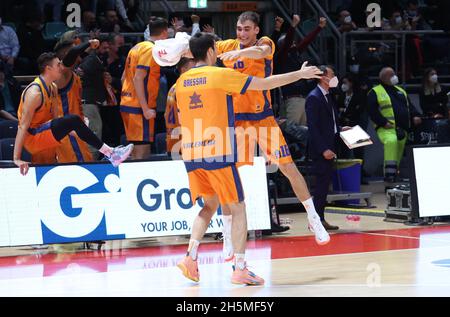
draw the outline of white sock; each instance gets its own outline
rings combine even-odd
[[[188,253],[194,261],[197,259],[198,249],[200,243],[198,240],[190,239],[189,243],[188,252]]]
[[[245,254],[237,254],[236,252],[235,257],[235,266],[241,270],[244,270],[246,266],[245,259]]]
[[[303,202],[302,203],[303,205],[306,210],[309,219],[314,220],[319,217],[315,209],[314,203],[312,198],[310,198]]]
[[[100,149],[99,148],[99,152],[103,154],[108,157],[110,157],[112,153],[113,149],[109,146],[104,143]]]
[[[223,234],[224,238],[226,238],[231,239],[232,223],[232,215],[223,215]]]

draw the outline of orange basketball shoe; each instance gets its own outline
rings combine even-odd
[[[242,270],[233,265],[233,273],[231,278],[231,282],[234,284],[256,285],[264,285],[265,282],[264,279],[258,276],[254,273],[248,270],[247,266]]]
[[[177,266],[182,272],[185,277],[195,282],[199,282],[199,277],[198,264],[196,260],[194,261],[191,256],[185,256],[177,265]]]

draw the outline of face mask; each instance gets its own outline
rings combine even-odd
[[[352,21],[352,17],[351,16],[347,16],[344,18],[344,22],[347,23],[351,23]]]
[[[438,75],[434,74],[436,75],[432,75],[430,78],[430,81],[434,84],[436,84],[438,81]]]
[[[393,85],[397,85],[399,83],[399,79],[398,76],[394,75],[395,76],[391,77],[391,84]]]
[[[349,85],[345,84],[342,84],[341,89],[344,93],[348,92],[349,90]]]
[[[395,18],[395,23],[397,24],[401,24],[402,22],[402,17],[399,16]]]
[[[349,69],[351,70],[349,71],[355,74],[358,74],[359,72],[360,65],[356,64],[352,65],[350,65]]]
[[[339,85],[339,81],[337,77],[335,75],[334,77],[330,79],[329,83],[329,87],[331,88],[335,88]]]
[[[417,16],[417,12],[415,11],[408,11],[408,16],[412,18]]]

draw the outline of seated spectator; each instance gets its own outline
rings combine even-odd
[[[339,19],[336,26],[341,33],[348,32],[359,29],[353,21],[350,12],[346,10],[342,10],[339,14]]]
[[[101,24],[100,30],[103,32],[112,33],[110,32],[118,33],[121,31],[121,27],[119,23],[119,19],[116,11],[114,10],[107,10],[105,13],[105,17],[102,23]]]
[[[14,66],[15,61],[18,55],[20,48],[18,38],[15,31],[10,27],[2,24],[2,19],[0,16],[0,58],[5,64],[5,73],[12,73]]]
[[[25,75],[38,74],[38,69],[36,63],[37,58],[45,51],[45,42],[42,33],[42,16],[38,13],[30,13],[26,18],[25,24],[21,24],[18,29],[17,33],[19,41],[21,44],[19,55],[17,61],[17,73]]]
[[[17,118],[9,112],[5,110],[5,102],[3,97],[1,93],[0,95],[0,122],[2,119],[18,121],[17,120]],[[2,72],[0,72],[0,90],[3,90],[5,84],[5,74]]]
[[[407,3],[407,8],[404,12],[404,20],[408,21],[408,22],[411,26],[411,30],[420,30],[431,29],[431,27],[426,23],[421,14],[419,11],[418,5],[418,1],[416,0],[409,0]]]
[[[364,98],[358,88],[358,86],[354,79],[353,75],[347,75],[342,79],[341,92],[338,97],[339,122],[341,126],[350,126],[361,125],[361,121],[360,119],[362,115],[365,110]]]
[[[392,14],[389,20],[388,19],[384,19],[382,24],[382,28],[383,30],[396,31],[407,30],[411,30],[411,25],[410,25],[408,20],[403,19],[402,14],[400,9],[395,9],[392,13]],[[395,37],[399,37],[401,36],[397,36]]]
[[[420,95],[420,104],[423,111],[424,116],[432,118],[447,118],[448,116],[447,105],[449,100],[448,98],[447,91],[443,89],[439,83],[439,78],[436,70],[432,68],[429,68],[425,70],[423,77],[421,90]]]
[[[81,28],[77,29],[79,33],[89,33],[97,28],[97,24],[96,15],[91,11],[84,11],[82,14]]]

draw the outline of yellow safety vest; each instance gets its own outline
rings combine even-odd
[[[380,84],[380,85],[374,87],[373,90],[375,93],[377,97],[378,104],[380,108],[380,112],[389,122],[395,126],[395,118],[391,99],[384,87]],[[394,86],[397,90],[404,94],[405,97],[408,103],[407,95],[406,91],[400,87],[398,86]],[[408,106],[409,108],[409,103]]]

